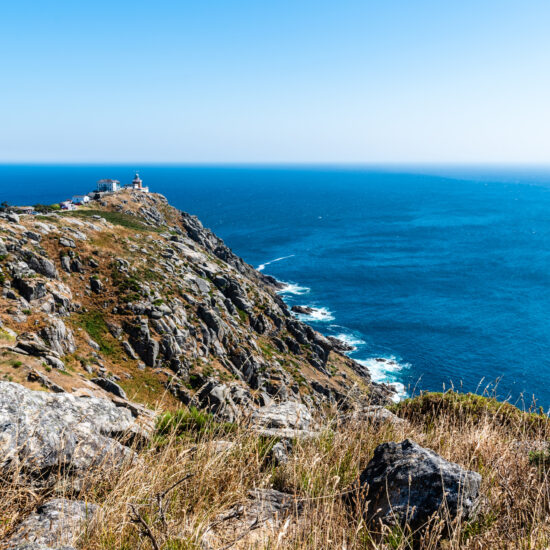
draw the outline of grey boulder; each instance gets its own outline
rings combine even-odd
[[[287,428],[300,430],[304,430],[309,428],[312,422],[312,416],[308,408],[303,404],[292,401],[288,401],[280,404],[273,404],[259,408],[252,415],[252,422],[256,427],[267,428],[283,429]]]
[[[8,540],[9,548],[21,550],[26,549],[64,549],[73,548],[72,544],[77,540],[87,526],[94,519],[99,506],[81,501],[74,501],[63,499],[53,499],[40,506],[36,511],[19,524],[14,535]]]
[[[90,381],[99,386],[103,389],[121,398],[125,399],[127,398],[126,394],[120,385],[113,381],[102,377],[97,377],[99,378],[94,378]]]
[[[32,391],[18,384],[0,381],[0,470],[20,467],[26,474],[45,480],[50,474],[61,470],[76,476],[84,475],[92,468],[104,473],[117,468],[124,462],[136,459],[136,454],[118,440],[148,437],[143,430],[135,421],[129,409],[115,406],[112,401],[91,397],[79,397],[66,393],[55,394],[41,391]]]
[[[367,514],[368,521],[379,521],[388,525],[408,526],[414,531],[426,525],[435,514],[446,520],[452,520],[459,516],[463,519],[468,519],[474,516],[482,477],[478,473],[464,469],[460,466],[446,460],[434,452],[408,439],[398,443],[390,442],[379,445],[375,450],[374,456],[360,476],[360,484],[368,503]]]

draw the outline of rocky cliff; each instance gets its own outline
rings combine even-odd
[[[0,372],[4,379],[44,386],[53,391],[100,395],[151,406],[176,407],[181,403],[206,409],[225,421],[234,421],[274,402],[295,401],[319,412],[333,405],[343,408],[387,402],[392,388],[373,383],[366,369],[343,354],[341,346],[295,318],[278,295],[279,283],[248,265],[193,216],[174,209],[162,195],[125,191],[100,197],[75,211],[38,216],[7,213],[0,217],[1,339],[3,350]]]

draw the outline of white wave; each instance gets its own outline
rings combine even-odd
[[[326,308],[321,308],[309,307],[312,311],[308,314],[301,313],[296,314],[297,318],[305,322],[309,321],[326,322],[334,320],[332,312]]]
[[[283,256],[259,265],[257,268],[258,271],[263,271],[267,265],[287,259],[296,256],[293,254],[291,255]]]
[[[397,401],[408,396],[404,385],[397,380],[396,374],[400,372],[404,368],[411,365],[408,363],[399,363],[395,356],[388,357],[373,357],[362,360],[355,360],[368,369],[374,382],[387,383],[393,385],[396,391],[396,394],[393,399]]]
[[[364,345],[366,342],[352,334],[343,333],[335,335],[335,338],[352,347],[356,350],[357,346]]]
[[[301,286],[293,283],[289,283],[281,281],[280,282],[285,286],[277,291],[280,294],[286,294],[301,295],[306,294],[310,292],[310,288]]]

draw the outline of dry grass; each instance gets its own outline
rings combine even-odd
[[[359,513],[347,504],[342,496],[350,489],[380,443],[410,438],[450,459],[483,475],[481,503],[476,521],[454,524],[449,539],[442,538],[438,522],[414,547],[425,549],[443,548],[448,549],[545,549],[550,544],[549,485],[546,469],[529,461],[529,450],[548,437],[547,423],[534,425],[527,415],[515,414],[513,422],[504,422],[496,415],[492,405],[482,408],[479,401],[475,414],[465,407],[459,416],[448,409],[440,414],[414,419],[405,427],[395,428],[390,425],[380,428],[367,423],[325,428],[319,438],[296,443],[289,463],[275,467],[268,457],[273,441],[266,441],[242,426],[230,432],[206,421],[179,431],[156,437],[153,445],[139,451],[140,462],[120,468],[116,474],[91,476],[80,498],[102,505],[101,518],[77,545],[89,549],[153,549],[151,538],[134,521],[131,504],[148,526],[160,549],[224,548],[239,534],[223,522],[214,529],[209,527],[222,513],[247,500],[247,491],[253,488],[273,488],[292,494],[303,507],[303,512],[290,522],[255,530],[234,544],[231,548],[312,549],[331,548],[362,549],[413,549],[412,541],[400,532],[366,526]],[[17,521],[37,505],[54,494],[52,489],[30,490],[10,475],[0,482],[0,539],[8,535]],[[211,442],[221,439],[236,443],[230,451],[217,452]],[[162,511],[156,497],[183,479],[162,498]]]

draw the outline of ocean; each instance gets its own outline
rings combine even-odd
[[[538,405],[550,408],[550,170],[529,168],[443,167],[232,167],[160,166],[141,166],[140,175],[151,190],[164,194],[174,206],[196,215],[246,261],[287,284],[283,296],[289,305],[303,305],[315,308],[312,314],[301,317],[320,331],[346,340],[356,346],[351,356],[369,366],[375,380],[394,382],[403,397],[427,390],[455,389],[491,393],[521,406]],[[93,189],[97,179],[112,177],[128,183],[133,177],[134,166],[20,166],[0,165],[0,200],[15,204],[53,203]]]

